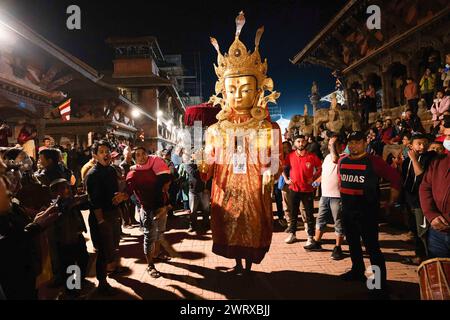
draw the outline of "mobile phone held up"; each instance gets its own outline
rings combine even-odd
[[[51,201],[51,205],[54,206],[58,209],[58,216],[61,216],[62,214],[61,198],[59,195],[56,199],[52,199]]]

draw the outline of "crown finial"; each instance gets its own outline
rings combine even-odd
[[[235,36],[238,38],[244,25],[245,25],[245,18],[243,10],[242,12],[241,10],[238,16],[237,16],[235,21],[236,23],[236,32]]]
[[[218,53],[220,53],[220,48],[218,43],[216,39],[212,37],[210,37],[210,41],[211,43]]]
[[[258,48],[260,43],[261,38],[264,32],[264,26],[260,27],[257,31],[255,39],[255,47]]]

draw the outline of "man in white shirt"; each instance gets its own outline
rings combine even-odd
[[[316,222],[315,240],[311,245],[303,247],[307,250],[312,251],[321,251],[322,249],[320,242],[326,226],[327,221],[327,217],[331,211],[335,225],[334,225],[336,236],[336,245],[333,250],[331,258],[335,260],[339,260],[344,258],[341,247],[344,237],[344,233],[341,220],[341,202],[337,167],[338,169],[338,161],[343,150],[343,144],[338,135],[334,134],[330,139],[328,146],[330,153],[325,158],[322,165],[322,175],[316,182],[320,181],[322,194],[319,205],[319,213]]]

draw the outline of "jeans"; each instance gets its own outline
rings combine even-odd
[[[385,259],[380,248],[378,236],[378,231],[377,214],[376,210],[370,210],[370,206],[364,206],[364,212],[361,207],[360,210],[353,208],[346,208],[343,206],[342,216],[345,233],[348,244],[352,262],[352,271],[359,274],[364,274],[365,268],[361,243],[361,237],[364,243],[366,251],[370,259],[371,265],[379,267],[381,272],[381,285],[384,286],[386,282],[386,268]]]
[[[274,194],[277,210],[277,215],[279,219],[283,219],[284,218],[283,201],[282,194],[282,190],[278,189],[278,185],[276,184],[275,183],[274,190]]]
[[[190,222],[192,227],[196,222],[197,220],[197,213],[199,210],[202,214],[205,221],[209,218],[210,206],[210,196],[209,192],[199,192],[189,191],[189,208],[191,212],[190,218],[191,220]]]
[[[429,258],[450,258],[450,232],[441,232],[434,229],[430,227],[428,234],[428,246]]]
[[[341,199],[339,198],[324,197],[322,196],[319,203],[319,211],[316,223],[316,230],[324,231],[327,221],[327,216],[331,213],[335,224],[334,226],[336,235],[343,236],[344,232],[342,225],[341,214]]]
[[[155,219],[155,216],[159,213],[157,209],[156,211],[145,210],[141,207],[141,213],[143,217],[144,229],[144,254],[147,255],[152,252],[155,247],[155,242],[161,240],[166,229],[167,215],[163,215],[162,217]],[[158,210],[166,210],[164,207]]]
[[[285,185],[281,191],[282,195],[282,204],[284,213],[284,217],[287,221],[289,224],[290,218],[290,212],[289,199],[289,195],[290,191],[287,185]]]
[[[313,213],[314,215],[314,195],[312,192],[308,193],[301,192],[297,192],[290,190],[289,197],[290,209],[291,207],[290,216],[290,222],[289,226],[290,232],[295,234],[297,230],[297,225],[299,210],[300,203],[303,203],[304,208],[304,212],[302,212],[302,218],[305,223],[305,230],[310,237],[314,236],[315,219]]]

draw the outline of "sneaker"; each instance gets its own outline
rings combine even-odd
[[[305,246],[309,246],[313,244],[315,242],[314,237],[310,236],[308,236],[308,240],[306,242]]]
[[[290,233],[288,237],[285,239],[285,243],[290,244],[291,244],[297,241],[297,239],[295,233]]]
[[[335,246],[331,255],[331,259],[336,260],[342,260],[344,257],[342,250],[340,246]]]
[[[355,281],[364,282],[364,284],[367,280],[366,275],[365,277],[364,273],[359,273],[352,270],[349,271],[339,276],[341,280],[346,281]]]
[[[304,247],[305,250],[312,251],[321,251],[322,249],[322,247],[320,243],[313,240],[311,241],[313,242],[308,245],[308,244],[305,246]],[[309,242],[309,239],[308,240]]]

